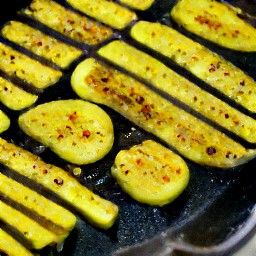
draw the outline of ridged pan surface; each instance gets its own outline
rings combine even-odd
[[[118,255],[170,255],[171,251],[175,255],[217,255],[229,255],[238,248],[249,238],[256,226],[254,219],[256,199],[256,175],[255,171],[256,159],[236,168],[225,170],[201,166],[187,160],[191,175],[188,187],[175,201],[163,207],[154,207],[141,204],[132,199],[122,191],[110,174],[110,169],[118,152],[122,149],[126,149],[147,139],[159,139],[139,128],[116,112],[107,107],[101,106],[112,118],[115,130],[115,141],[113,147],[106,157],[94,164],[83,166],[79,181],[97,194],[113,202],[119,206],[120,211],[117,221],[111,229],[103,231],[94,227],[78,215],[77,225],[65,241],[62,248],[48,247],[38,252],[40,256],[56,255],[54,256],[110,256],[117,252]],[[136,11],[139,20],[155,21],[172,26],[194,40],[208,47],[236,65],[249,74],[252,78],[256,79],[256,53],[249,53],[237,52],[220,47],[188,32],[176,25],[169,17],[169,13],[176,1],[157,0],[147,11]],[[1,108],[11,119],[11,127],[0,136],[12,141],[39,155],[48,162],[67,169],[68,163],[60,159],[48,149],[31,139],[21,131],[17,124],[17,118],[22,111],[12,111],[2,104]],[[70,77],[77,64],[82,60],[88,57],[93,57],[102,45],[91,46],[78,44],[85,53],[67,69],[63,71],[63,76],[58,83],[44,90],[35,105],[54,100],[79,98],[72,89],[70,83]],[[17,11],[29,5],[30,1],[23,1],[9,0],[8,7],[1,7],[0,12],[1,25],[10,20],[22,20],[33,22],[17,14]],[[243,16],[256,25],[256,2],[233,0],[230,4],[241,7],[244,12],[251,15]],[[116,30],[110,41],[115,38],[120,38],[134,45],[138,45],[129,35],[129,28],[122,30]],[[141,46],[142,50],[154,55],[153,51]],[[181,70],[181,74],[190,78],[186,70]],[[56,1],[70,9],[65,1]],[[142,244],[149,239],[154,239],[147,244]],[[161,59],[160,55],[155,54],[154,56]],[[166,58],[162,60],[167,64]]]

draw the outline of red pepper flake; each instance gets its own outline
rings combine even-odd
[[[57,140],[60,140],[64,138],[64,137],[61,133],[57,138]]]
[[[143,103],[145,99],[141,96],[140,96],[136,98],[136,102],[140,104],[142,104]]]
[[[170,178],[166,175],[165,174],[162,178],[164,182],[168,183],[169,181],[170,183]]]
[[[69,118],[71,121],[77,119],[78,117],[76,110],[75,112],[69,115]]]
[[[85,130],[84,132],[83,130],[83,136],[87,138],[89,138],[91,134],[89,130]]]
[[[102,78],[101,81],[105,83],[107,83],[109,80],[109,78]]]
[[[222,27],[222,24],[219,22],[210,20],[208,17],[200,15],[199,15],[193,19],[198,22],[202,25],[206,25],[211,29],[217,30],[218,28]]]
[[[213,64],[211,64],[210,67],[209,72],[211,72],[211,73],[216,71],[217,67]]]
[[[216,153],[216,149],[212,147],[210,147],[206,149],[206,151],[208,155],[212,155]]]
[[[176,174],[180,175],[181,174],[181,170],[179,169],[177,169],[176,172]]]
[[[125,173],[125,175],[128,175],[129,174],[129,170],[126,170]]]
[[[142,164],[142,160],[141,159],[137,159],[136,161],[138,165],[141,165]]]
[[[242,80],[240,83],[241,86],[245,86],[245,80]]]
[[[48,172],[47,168],[46,170],[45,168],[42,172],[43,174],[47,174]]]
[[[229,118],[229,114],[227,112],[225,115],[226,120],[227,119]]]
[[[226,72],[225,71],[224,76],[230,76],[230,73]]]
[[[58,185],[63,185],[64,182],[63,179],[59,178],[55,178],[54,180],[54,184],[55,183]]]

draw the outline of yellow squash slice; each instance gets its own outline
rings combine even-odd
[[[121,3],[125,4],[130,7],[138,10],[142,10],[143,11],[148,9],[154,2],[154,0],[120,0]]]
[[[94,59],[90,58],[80,63],[73,72],[71,79],[71,84],[73,89],[80,97],[93,102],[106,105],[112,108],[140,127],[157,136],[176,149],[184,156],[189,159],[202,165],[224,168],[233,167],[246,162],[255,156],[256,150],[248,150],[225,135],[181,109],[171,103],[152,91],[136,80],[116,70],[101,64]]]
[[[122,29],[129,25],[132,21],[137,19],[137,18],[136,14],[132,11],[123,7],[112,1],[106,0],[66,0],[71,6],[77,9],[85,14],[94,18],[99,21],[112,27],[118,29]]]
[[[15,239],[2,229],[0,227],[0,253],[2,252],[8,255],[9,256],[18,256],[16,255],[23,256],[35,256],[21,244],[17,241]]]
[[[114,223],[118,215],[118,207],[111,202],[100,197],[92,192],[82,185],[73,177],[69,173],[58,167],[44,162],[37,156],[1,138],[0,139],[0,163],[1,163],[14,171],[31,179],[53,192],[72,206],[84,216],[89,222],[98,227],[104,229],[110,228]]]
[[[121,187],[126,192],[137,201],[151,205],[163,206],[171,202],[181,194],[187,186],[189,181],[189,170],[184,160],[179,156],[163,146],[162,145],[151,140],[146,140],[142,144],[136,145],[127,150],[121,150],[116,156],[114,164],[111,169],[111,173]]]
[[[3,36],[9,40],[14,42],[28,49],[34,53],[54,63],[62,68],[66,68],[75,60],[82,54],[82,50],[80,50],[74,47],[61,42],[56,39],[45,34],[40,31],[29,26],[21,22],[15,21],[9,21],[3,28],[1,32]]]
[[[256,29],[250,24],[238,17],[238,9],[232,8],[225,4],[214,0],[200,0],[196,1],[192,0],[178,0],[176,4],[170,12],[171,17],[181,26],[193,33],[206,39],[214,42],[220,45],[234,50],[245,51],[256,51]]]
[[[38,96],[27,92],[13,84],[13,83],[1,77],[0,78],[0,100],[4,105],[13,110],[21,110],[26,108],[30,106],[36,102],[38,98]]]
[[[53,233],[40,225],[35,221],[31,219],[22,213],[11,207],[2,201],[0,199],[0,218],[3,222],[7,223],[18,231],[21,232],[19,233],[30,242],[32,248],[37,249],[41,249],[48,245],[50,245],[58,242],[57,236]]]
[[[80,165],[92,163],[104,157],[112,147],[114,140],[114,133],[112,121],[105,111],[104,111],[97,105],[81,100],[59,100],[45,103],[29,110],[20,116],[18,122],[21,129],[27,134],[36,140],[49,147],[59,156],[69,162]]]
[[[170,27],[157,23],[153,23],[144,21],[141,21],[132,28],[131,33],[132,37],[151,48],[170,58],[184,68],[188,70],[195,75],[244,107],[253,112],[256,112],[256,83],[253,79],[240,69],[220,56],[198,43],[184,36],[174,29]]]
[[[49,67],[40,63],[40,62],[30,58],[27,56],[21,53],[2,43],[0,43],[0,69],[6,73],[11,76],[16,76],[21,79],[27,82],[37,88],[42,89],[46,88],[54,84],[59,80],[62,75],[62,72]]]
[[[204,115],[212,121],[217,123],[232,132],[250,142],[256,143],[256,120],[247,116],[210,94],[176,73],[156,59],[148,55],[121,41],[114,41],[99,50],[100,55],[145,79],[156,87],[164,91]],[[256,99],[252,104],[256,105]]]
[[[0,133],[4,132],[5,131],[9,128],[10,124],[10,120],[6,114],[2,111],[0,109]]]
[[[23,10],[25,14],[30,16],[56,31],[68,37],[81,43],[85,43],[91,45],[97,44],[109,38],[114,33],[111,29],[104,26],[86,17],[65,8],[61,5],[54,1],[50,0],[33,0],[30,5],[30,6]]]
[[[69,233],[74,227],[76,223],[76,216],[69,211],[53,202],[47,199],[34,191],[0,173],[0,191],[2,195],[6,196],[10,199],[18,204],[20,204],[27,208],[43,219],[40,223],[41,225],[55,233],[59,241],[63,241],[69,234]]]

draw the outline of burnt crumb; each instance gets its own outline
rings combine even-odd
[[[215,148],[211,147],[208,147],[206,150],[207,154],[209,155],[213,155],[217,152]]]
[[[54,181],[55,184],[59,185],[63,185],[64,182],[63,179],[59,178],[55,178]]]

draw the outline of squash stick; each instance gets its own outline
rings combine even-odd
[[[56,194],[71,205],[85,217],[90,222],[99,228],[106,229],[110,228],[114,223],[118,214],[118,208],[115,204],[100,197],[92,192],[82,185],[74,178],[64,170],[56,166],[44,162],[37,156],[1,138],[0,139],[0,163],[1,163],[14,171],[29,178],[42,185]]]
[[[58,242],[58,239],[56,235],[50,231],[40,225],[35,221],[31,219],[22,213],[11,207],[2,201],[0,199],[0,218],[3,222],[7,223],[18,231],[19,231],[22,236],[30,242],[31,246],[35,249],[41,249],[48,245],[53,244]]]
[[[176,98],[218,124],[248,141],[256,144],[256,121],[233,108],[226,103],[200,88],[199,87],[175,72],[158,60],[143,52],[121,41],[114,41],[99,50],[99,54],[120,66],[132,72],[146,80],[156,87]],[[250,101],[246,100],[246,95],[243,101],[247,104],[255,105],[256,101],[250,98]],[[133,62],[133,66],[129,64]],[[226,83],[231,87],[230,83]]]
[[[253,78],[249,76],[243,71],[216,53],[211,51],[202,45],[183,35],[174,29],[170,27],[157,23],[142,21],[134,26],[131,31],[132,37],[138,41],[157,51],[171,59],[181,66],[189,71],[216,89],[252,112],[256,112],[256,83]],[[221,122],[225,122],[223,119]]]
[[[189,159],[202,165],[224,168],[233,167],[246,162],[255,156],[256,150],[248,150],[211,126],[191,115],[158,95],[136,80],[107,66],[101,64],[94,59],[90,58],[80,63],[73,72],[71,79],[71,85],[75,92],[81,97],[87,100],[106,105],[112,108],[140,127],[157,136],[176,149],[184,156]]]
[[[237,8],[233,8],[221,2],[213,0],[200,0],[196,1],[192,0],[179,0],[170,12],[171,17],[181,26],[193,33],[198,35],[206,39],[228,48],[241,51],[256,51],[256,29],[251,25],[237,16],[241,10]]]
[[[6,196],[18,204],[20,204],[32,211],[40,217],[42,217],[46,220],[53,224],[51,230],[57,235],[59,240],[61,241],[65,239],[76,224],[76,217],[71,212],[60,206],[47,199],[41,195],[19,183],[11,179],[0,173],[0,191],[2,195]],[[49,229],[46,223],[45,227]]]
[[[11,236],[2,229],[0,227],[0,252],[3,252],[9,256],[15,256],[19,255],[20,256],[33,256],[33,254],[29,251],[21,244],[17,241]]]

